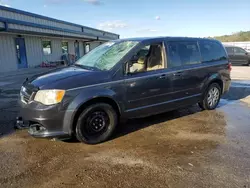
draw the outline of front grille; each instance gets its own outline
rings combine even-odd
[[[30,89],[26,87],[22,86],[21,89],[20,93],[21,101],[25,102],[23,103],[28,103],[30,101],[33,91]]]

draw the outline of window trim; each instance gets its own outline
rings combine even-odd
[[[227,51],[223,45],[223,43],[222,45],[219,41],[207,40],[200,40],[199,39],[198,44],[200,47],[200,43],[203,42],[208,42],[216,44],[222,48],[226,56],[225,55],[226,59],[228,55]],[[208,61],[203,61],[202,57],[203,58],[201,51],[200,50],[201,57],[201,61],[202,65],[204,63],[210,63],[215,62],[220,60]]]
[[[42,45],[42,49],[43,55],[47,56],[52,55],[52,51],[53,53],[52,48],[52,40],[46,39],[42,39],[41,43]],[[45,54],[44,51],[43,42],[50,42],[50,53],[49,54]]]
[[[164,40],[160,40],[162,41],[149,41],[141,43],[137,48],[132,54],[130,54],[131,56],[128,61],[126,61],[123,67],[124,67],[124,71],[123,71],[125,76],[133,76],[138,74],[142,74],[155,72],[160,71],[167,69],[167,65],[166,56],[165,44]],[[141,72],[129,73],[128,70],[128,64],[130,60],[134,54],[135,53],[139,51],[137,50],[139,50],[146,46],[151,45],[153,44],[160,44],[162,49],[161,48],[162,52],[163,68],[154,70],[145,71]]]
[[[240,54],[245,54],[246,52],[243,48],[235,46],[232,48],[234,48],[234,52],[235,55]],[[237,49],[239,49],[244,51],[244,53],[236,53],[235,49],[236,50]]]
[[[170,67],[169,68],[167,63],[166,67],[167,65],[167,69],[173,69],[187,67],[192,66],[199,65],[203,63],[202,61],[202,57],[199,44],[199,40],[166,40],[165,42],[167,46],[166,51],[167,49],[166,53],[167,57],[167,61],[166,63],[170,62],[169,57],[167,54],[169,54],[169,43],[174,42],[178,43],[183,42],[191,42],[196,43],[199,54],[199,63],[193,64],[183,64],[182,61],[180,66]]]

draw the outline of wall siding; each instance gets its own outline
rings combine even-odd
[[[10,71],[17,70],[17,65],[16,50],[15,45],[14,36],[3,34],[0,33],[0,72]]]
[[[57,35],[73,37],[85,38],[88,39],[86,38],[96,39],[96,37],[91,37],[86,35],[80,34],[70,33],[63,31],[57,31],[49,29],[38,28],[29,26],[26,26],[14,24],[8,24],[9,29],[19,30],[24,31],[28,31],[38,33],[50,34]]]
[[[28,67],[34,67],[39,65],[45,61],[55,61],[61,59],[62,54],[61,41],[68,41],[68,54],[75,54],[75,50],[74,43],[77,39],[79,42],[79,50],[81,58],[84,55],[85,47],[84,41],[89,41],[90,39],[97,40],[97,36],[101,40],[106,40],[115,39],[119,38],[119,35],[79,25],[52,19],[37,15],[13,9],[12,8],[0,7],[0,18],[5,18],[10,19],[8,25],[9,30],[5,32],[0,32],[0,72],[14,71],[18,69],[16,53],[15,39],[19,34],[24,38],[25,42],[27,61]],[[52,47],[52,54],[48,55],[44,55],[42,47],[42,39],[50,40]],[[90,42],[90,50],[91,50],[100,45],[100,42]],[[5,24],[2,22],[0,22],[0,29],[5,28]],[[16,20],[23,21],[28,23],[14,22],[12,20]],[[41,24],[35,28],[35,24]],[[0,21],[6,21],[5,19]]]
[[[26,52],[27,60],[28,67],[35,67],[46,61],[52,61],[61,60],[62,55],[63,55],[61,46],[62,41],[67,41],[68,43],[68,50],[69,54],[74,54],[75,56],[75,51],[74,44],[75,40],[73,39],[42,37],[36,36],[22,35],[25,41]],[[15,43],[15,38],[18,36],[13,34],[0,33],[0,72],[5,72],[10,71],[17,70],[17,61]],[[49,40],[51,41],[52,49],[52,54],[48,55],[44,55],[42,47],[42,40]],[[85,42],[79,39],[79,46],[80,56],[82,57],[84,54]],[[90,50],[91,50],[100,45],[100,42],[91,42],[90,45]]]
[[[27,57],[28,67],[33,67],[38,65],[41,64],[43,56],[42,50],[42,46],[40,38],[37,37],[27,36],[25,38],[26,51]]]
[[[86,43],[79,41],[79,46],[80,56],[81,58],[84,54],[84,44]]]
[[[68,48],[69,48],[68,52],[69,54],[73,54],[74,56],[75,52],[74,45],[74,40],[68,40],[68,46],[69,44]]]
[[[67,23],[49,19],[38,17],[40,16],[29,15],[21,13],[10,11],[12,10],[6,10],[0,9],[0,17],[19,21],[23,21],[28,23],[39,24],[44,26],[48,26],[63,29],[65,29],[77,32],[81,32],[80,34],[76,34],[69,32],[57,31],[53,31],[50,29],[44,29],[27,26],[22,25],[13,23],[9,24],[9,28],[14,29],[21,29],[19,30],[38,32],[51,33],[58,34],[56,35],[72,36],[84,38],[96,39],[97,36],[106,40],[117,39],[119,38],[119,35],[112,33],[111,33],[104,31],[75,24]]]
[[[94,49],[95,48],[101,44],[100,42],[91,42],[89,43],[90,45],[90,50]]]
[[[68,25],[68,24],[59,23],[52,21],[39,18],[34,17],[21,14],[7,11],[5,10],[1,10],[0,13],[0,17],[3,17],[11,19],[20,20],[33,23],[45,25],[67,29],[69,29],[77,31],[82,31],[82,28],[77,26]]]
[[[28,60],[28,63],[29,67],[33,67],[38,65],[42,63],[42,62],[51,61],[61,60],[62,54],[63,56],[62,49],[62,41],[67,41],[68,43],[68,50],[70,54],[74,54],[75,53],[74,48],[74,41],[72,40],[58,39],[54,38],[42,37],[32,37],[29,36],[25,37],[26,44],[26,48]],[[42,45],[42,40],[51,40],[52,52],[50,55],[45,55],[43,54]]]

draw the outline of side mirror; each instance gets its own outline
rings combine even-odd
[[[250,53],[246,52],[245,55],[248,55]]]

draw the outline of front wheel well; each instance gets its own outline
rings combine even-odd
[[[120,115],[120,109],[118,105],[114,100],[107,97],[97,97],[99,98],[95,98],[88,101],[82,104],[78,109],[74,116],[72,126],[71,125],[72,129],[71,131],[74,135],[75,131],[75,130],[78,118],[80,115],[88,106],[99,103],[105,103],[111,105],[117,113],[119,119]]]

